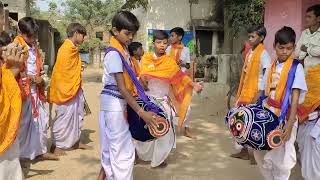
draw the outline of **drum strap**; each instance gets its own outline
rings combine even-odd
[[[122,63],[124,67],[127,71],[131,79],[135,85],[137,89],[138,93],[139,96],[152,112],[158,113],[159,111],[159,107],[158,107],[150,101],[149,100],[146,95],[143,89],[143,88],[137,78],[135,74],[126,61],[122,55],[117,49],[112,47],[108,47],[105,52],[106,52],[106,54],[111,51],[116,51],[119,55],[121,59]]]

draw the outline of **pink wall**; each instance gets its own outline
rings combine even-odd
[[[268,51],[273,59],[275,55],[273,47],[274,36],[277,30],[284,26],[290,26],[295,30],[297,35],[297,39],[299,39],[301,32],[305,27],[304,22],[303,23],[306,9],[313,4],[320,3],[320,0],[280,0],[282,1],[276,0],[266,0],[265,9],[265,26],[267,29],[267,36],[265,41],[265,45]]]

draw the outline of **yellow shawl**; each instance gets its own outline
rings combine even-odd
[[[57,104],[63,104],[72,99],[78,92],[81,87],[82,82],[81,77],[81,62],[80,55],[76,46],[75,47],[71,40],[66,39],[58,51],[57,58],[54,68],[52,73],[50,86],[49,97],[50,102]]]
[[[290,70],[294,59],[293,60],[293,56],[290,56],[284,63],[284,65],[280,75],[280,79],[277,85],[276,84],[275,94],[275,98],[272,99],[270,96],[272,80],[272,74],[275,72],[276,68],[277,61],[275,59],[273,62],[270,68],[270,70],[268,74],[267,84],[266,91],[265,90],[266,96],[270,99],[266,105],[269,109],[272,106],[275,110],[275,114],[279,116],[281,111],[281,106],[284,94],[285,94],[286,87],[288,76]]]
[[[179,127],[182,127],[184,121],[186,116],[187,110],[191,102],[192,96],[192,92],[193,90],[191,85],[192,81],[190,77],[186,74],[181,71],[179,67],[176,63],[174,59],[170,56],[165,55],[158,58],[159,59],[154,59],[154,53],[147,53],[142,57],[141,64],[141,69],[140,76],[144,76],[161,80],[166,82],[172,85],[172,90],[175,97],[180,107],[179,106],[180,111],[179,116]]]
[[[131,59],[131,61],[128,59],[125,53],[125,49],[124,48],[118,40],[113,36],[112,36],[110,40],[110,47],[116,48],[122,55],[127,62],[131,67],[132,69],[136,71],[140,71],[139,68],[138,62],[134,59],[135,60]],[[132,95],[137,95],[137,91],[135,86],[130,77],[127,71],[124,70],[123,74],[125,82],[126,90],[127,88],[128,92],[132,92]],[[139,72],[134,72],[137,73]]]
[[[243,66],[242,73],[238,90],[237,94],[238,100],[238,104],[248,104],[253,103],[253,100],[258,92],[258,85],[260,66],[260,61],[261,55],[264,49],[264,45],[263,44],[259,44],[254,50],[253,55],[249,64],[248,65],[249,57],[249,52],[246,56],[246,58]]]
[[[317,66],[309,68],[307,73],[306,74],[306,79],[308,91],[306,94],[305,99],[303,104],[298,106],[298,110],[299,122],[302,123],[306,120],[309,114],[317,109],[320,105],[320,65],[317,65]]]
[[[170,56],[174,57],[176,62],[178,63],[180,61],[181,53],[184,47],[184,45],[182,44],[172,44],[170,50]],[[176,51],[177,49],[177,53],[175,53]]]
[[[6,151],[9,146],[13,143],[16,138],[19,127],[22,104],[22,100],[20,90],[15,78],[9,69],[7,69],[5,63],[0,69],[0,155]]]

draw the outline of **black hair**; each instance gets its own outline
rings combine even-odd
[[[266,37],[267,33],[266,28],[262,25],[254,25],[252,26],[247,29],[247,33],[251,33],[255,32],[260,36],[264,36],[264,40]]]
[[[169,36],[168,35],[164,30],[155,30],[153,34],[153,42],[155,42],[155,40],[161,40],[168,39]]]
[[[320,4],[315,4],[317,5],[314,5],[308,8],[306,12],[310,12],[313,11],[316,17],[319,17],[320,15]]]
[[[67,36],[68,38],[73,37],[74,33],[76,33],[76,32],[83,35],[84,36],[88,35],[87,34],[87,32],[84,26],[83,26],[79,23],[72,23],[68,25],[66,32],[67,32]]]
[[[140,24],[137,18],[134,14],[129,11],[118,11],[114,16],[112,20],[112,27],[115,27],[119,32],[124,29],[134,32],[136,32],[139,30]],[[113,34],[111,30],[112,36]]]
[[[284,45],[290,43],[291,43],[295,44],[296,38],[296,34],[294,30],[290,27],[284,26],[284,27],[277,31],[275,35],[274,45],[275,43],[275,46],[278,42],[280,45]]]
[[[129,44],[128,49],[130,56],[134,56],[134,50],[135,52],[138,48],[142,47],[142,44],[140,42],[133,42]]]
[[[18,25],[19,29],[22,34],[26,34],[28,36],[26,37],[30,37],[37,36],[38,35],[39,27],[36,21],[36,20],[31,17],[25,17],[21,19],[20,19],[18,23]]]
[[[183,29],[183,28],[180,27],[176,27],[170,30],[170,34],[173,32],[177,34],[178,36],[182,36],[183,39],[185,33]]]
[[[4,31],[0,33],[0,46],[3,47],[1,46],[6,46],[12,42],[12,40],[8,33],[7,33]]]

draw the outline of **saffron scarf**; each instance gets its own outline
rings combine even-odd
[[[259,79],[260,63],[261,55],[264,50],[264,46],[263,44],[259,44],[254,50],[250,63],[249,62],[249,52],[246,56],[245,62],[243,66],[242,71],[240,82],[237,94],[238,100],[238,104],[249,104],[253,103],[253,101],[258,92],[258,83]]]
[[[20,74],[18,77],[18,83],[21,90],[21,95],[23,100],[30,96],[31,92],[30,86],[31,86],[29,77],[26,75],[27,67],[27,61],[29,57],[29,52],[30,50],[28,49],[25,54],[23,61],[22,69]],[[39,50],[36,46],[35,48],[36,64],[36,75],[37,77],[41,77],[41,70],[42,60],[41,55]],[[36,91],[37,95],[37,98],[38,96],[41,101],[47,101],[47,99],[45,95],[45,92],[44,87],[38,86],[37,87]],[[35,118],[39,116],[37,100],[32,97],[31,96],[31,101],[33,112],[33,117]],[[14,40],[13,42],[18,44],[22,46],[23,47],[28,47],[28,46],[24,39],[21,35],[18,35]]]
[[[180,60],[181,54],[184,47],[184,45],[182,44],[172,44],[170,50],[170,56],[174,57],[174,58],[177,64]]]
[[[75,97],[81,87],[82,82],[81,77],[81,63],[80,55],[76,46],[72,42],[70,39],[66,39],[58,51],[57,58],[52,74],[51,78],[49,95],[49,99],[51,103],[59,104],[60,105],[65,103]]]
[[[6,68],[6,63],[0,69],[0,156],[9,148],[16,138],[20,123],[20,119],[22,104],[22,100],[20,90],[15,78],[9,69]]]
[[[110,40],[110,46],[117,49],[121,54],[129,65],[130,65],[133,70],[138,71],[139,71],[139,67],[138,62],[132,62],[132,60],[128,59],[125,53],[125,49],[121,43],[113,36],[112,36]],[[128,73],[125,69],[123,73],[123,74],[125,82],[125,85],[128,92],[132,92],[132,95],[137,95],[137,90]],[[135,73],[137,73],[136,71]]]
[[[179,122],[177,126],[182,127],[184,121],[186,116],[187,110],[190,105],[192,97],[192,93],[193,89],[191,85],[192,81],[190,77],[186,74],[181,71],[179,66],[176,63],[174,58],[170,56],[164,55],[155,59],[153,53],[146,53],[142,58],[141,63],[141,67],[140,76],[144,76],[147,77],[161,80],[171,85],[172,91],[178,103],[180,111],[179,114]]]
[[[279,116],[281,112],[281,106],[283,99],[283,97],[285,93],[288,76],[290,70],[294,59],[293,56],[290,56],[284,63],[284,65],[280,75],[280,79],[278,83],[275,88],[275,97],[273,98],[270,97],[271,89],[274,88],[270,85],[273,83],[272,80],[272,76],[276,69],[277,60],[274,60],[270,68],[270,70],[267,77],[267,84],[266,88],[265,93],[268,98],[268,100],[266,104],[266,107],[269,108],[273,107],[275,110],[275,114]]]
[[[307,120],[308,115],[317,109],[320,105],[320,65],[317,65],[317,66],[309,68],[307,73],[306,74],[306,80],[308,91],[306,94],[305,98],[304,103],[298,106],[298,112],[299,122],[302,123]]]

